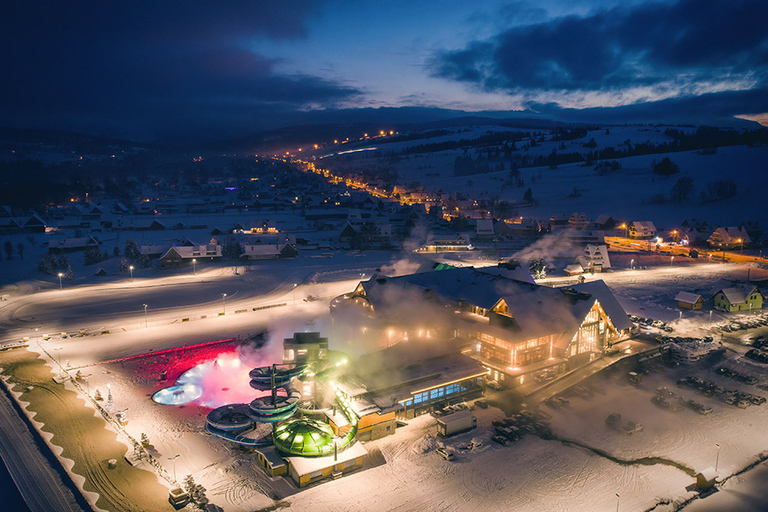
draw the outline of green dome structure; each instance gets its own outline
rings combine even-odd
[[[328,424],[308,418],[302,418],[287,422],[277,427],[273,435],[274,446],[281,452],[288,454],[308,457],[325,456],[332,454],[334,450],[334,433]]]

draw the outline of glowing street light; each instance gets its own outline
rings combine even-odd
[[[196,275],[196,259],[194,258],[192,259],[193,267],[193,275]]]
[[[717,473],[719,461],[720,445],[718,444],[716,444],[717,450],[716,458],[715,471]]]
[[[674,261],[674,256],[671,256],[671,265],[673,265]]]
[[[711,325],[712,321],[712,316],[713,312],[714,311],[710,310],[709,315],[709,322]]]
[[[148,305],[147,304],[143,304],[145,316],[145,328],[148,327],[148,323],[147,310]]]
[[[58,375],[60,378],[62,375],[61,370],[62,370],[60,358],[60,351],[61,351],[63,347],[58,347],[53,349],[57,354],[57,359],[59,368]]]
[[[222,315],[225,315],[225,299],[227,295],[226,293],[222,293],[222,302],[223,308]]]
[[[634,268],[634,261],[636,260],[632,259],[631,258],[631,262],[630,267],[632,271]]]
[[[133,271],[134,267],[132,264],[130,267],[129,265],[130,275],[130,281],[133,282]]]
[[[296,301],[295,292],[297,285],[297,283],[294,283],[293,286],[293,302],[295,305]]]
[[[62,273],[58,273],[58,276],[60,284],[60,290],[64,291],[63,290],[62,279],[63,274]]]
[[[171,457],[167,458],[173,462],[174,479],[174,482],[176,482],[176,465],[175,460],[181,455],[179,454],[174,455],[176,456]]]

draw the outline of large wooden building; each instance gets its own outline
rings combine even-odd
[[[495,267],[487,270],[467,267],[389,278],[375,277],[359,283],[352,293],[339,297],[331,303],[332,316],[354,322],[370,335],[378,336],[380,345],[390,345],[401,341],[422,338],[462,339],[466,346],[466,351],[483,364],[490,379],[523,383],[526,375],[546,368],[561,371],[572,369],[598,357],[613,344],[629,336],[632,325],[625,312],[603,281],[595,281],[564,288],[551,288],[507,277]]]

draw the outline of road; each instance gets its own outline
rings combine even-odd
[[[41,451],[24,421],[19,416],[4,389],[0,391],[0,453],[19,491],[32,512],[69,511],[84,511],[78,504],[71,490],[65,486],[60,475],[51,465]]]

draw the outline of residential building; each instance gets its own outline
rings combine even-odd
[[[648,240],[653,238],[656,236],[657,230],[652,221],[634,221],[629,224],[628,229],[629,238],[633,239]]]
[[[743,227],[718,227],[707,240],[710,247],[717,249],[726,249],[741,248],[750,245],[752,241],[747,232]]]
[[[677,301],[677,306],[682,309],[693,310],[701,310],[704,303],[704,298],[699,294],[682,291],[676,295],[674,300]]]

